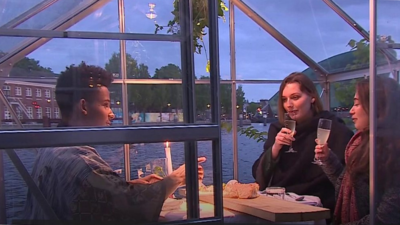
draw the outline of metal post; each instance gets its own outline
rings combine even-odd
[[[323,101],[325,109],[326,110],[330,111],[330,83],[326,80],[323,84],[324,86],[322,90],[323,97]]]
[[[376,177],[377,173],[376,166],[376,139],[377,123],[376,98],[377,100],[376,91],[376,85],[375,80],[377,75],[376,64],[376,47],[377,25],[377,0],[370,0],[370,60],[369,64],[370,68],[370,79],[369,83],[370,95],[369,99],[370,103],[370,113],[369,117],[370,131],[370,138],[369,142],[370,146],[370,156],[369,154],[370,162],[369,164],[370,176],[370,223],[371,225],[375,224],[377,208],[376,210],[377,203],[376,194]]]
[[[233,149],[233,179],[239,180],[238,169],[238,145],[237,141],[238,137],[237,130],[237,118],[236,103],[237,105],[236,98],[236,59],[235,36],[235,15],[234,11],[235,7],[233,1],[231,0],[229,2],[229,12],[230,44],[230,73],[232,82],[231,87],[231,95],[232,121]]]
[[[4,172],[5,174],[4,166],[3,153],[4,152],[0,150],[0,209],[0,224],[7,224],[6,207],[6,198],[5,183]]]
[[[121,62],[120,69],[122,81],[122,95],[123,117],[123,125],[130,125],[128,120],[129,116],[128,105],[128,99],[126,79],[127,79],[126,56],[126,40],[120,40],[120,64]],[[124,144],[124,157],[125,177],[126,181],[131,181],[130,168],[130,144]],[[125,19],[124,4],[124,0],[118,0],[119,20],[120,33],[125,33]]]
[[[183,109],[184,121],[187,123],[196,123],[195,96],[194,97],[195,83],[194,60],[193,44],[192,5],[192,0],[186,0],[184,1],[179,1],[180,25],[182,38],[181,43],[181,57],[182,77],[183,99]],[[193,141],[187,141],[185,144],[185,161],[186,167],[187,215],[188,219],[199,218],[199,197],[198,188],[199,186],[197,165],[197,142]]]
[[[220,93],[219,89],[220,85],[219,48],[218,20],[218,1],[212,0],[208,0],[209,12],[209,42],[210,64],[210,76],[211,98],[211,103],[212,123],[219,125],[219,138],[212,141],[213,163],[213,172],[214,194],[214,216],[223,219],[222,177],[222,158],[221,135],[220,101],[219,100]],[[230,10],[234,10],[231,7]]]

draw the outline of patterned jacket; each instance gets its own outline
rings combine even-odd
[[[62,220],[102,222],[100,221],[128,221],[134,224],[144,222],[157,222],[165,197],[165,187],[162,181],[150,185],[144,184],[132,184],[120,178],[100,156],[94,148],[87,146],[77,146],[72,147],[49,148],[40,150],[35,161],[32,173],[32,177],[39,188],[58,217]],[[35,221],[40,221],[47,220],[46,216],[41,208],[35,200],[35,198],[28,189],[27,199],[24,212],[24,220]]]

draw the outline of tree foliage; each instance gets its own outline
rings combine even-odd
[[[363,68],[369,66],[369,52],[370,54],[369,48],[370,44],[366,39],[362,39],[358,41],[353,39],[348,42],[348,45],[351,49],[354,56],[354,60],[347,65],[346,68],[347,70],[351,70]],[[353,98],[356,90],[355,86],[358,80],[363,78],[341,81],[333,83],[334,92],[336,99],[342,107],[350,107],[353,103]],[[376,52],[377,58],[377,64],[389,64],[391,56],[395,58],[398,56],[394,50],[389,50],[384,53],[379,50]],[[394,42],[390,36],[385,36],[377,35],[377,43],[385,43],[390,44]]]
[[[182,84],[128,84],[128,98],[129,110],[135,112],[166,112],[175,109],[182,109],[183,95]],[[129,54],[127,54],[127,77],[131,79],[182,79],[182,70],[176,64],[169,64],[156,69],[153,76],[150,75],[148,66],[144,64],[140,64]],[[210,84],[195,84],[195,101],[197,112],[203,112],[211,106],[211,91]],[[230,115],[231,105],[231,89],[233,87],[229,84],[221,84],[220,91],[221,109]],[[105,69],[120,78],[120,54],[114,53],[106,64]],[[122,89],[120,84],[113,84],[110,90],[112,99],[118,101],[122,100]],[[240,85],[237,90],[237,103],[242,108],[245,101],[245,93]],[[201,76],[200,79],[209,80],[209,76]]]

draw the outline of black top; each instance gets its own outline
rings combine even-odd
[[[344,164],[344,152],[347,144],[353,135],[353,132],[345,125],[344,121],[327,111],[323,111],[309,120],[296,126],[295,141],[291,144],[296,153],[285,153],[289,148],[289,146],[283,146],[276,160],[272,160],[272,145],[274,144],[276,135],[281,130],[282,126],[279,122],[271,124],[268,133],[268,138],[264,146],[264,151],[259,158],[254,164],[252,169],[253,175],[257,182],[260,186],[260,190],[264,190],[268,186],[274,186],[285,187],[287,192],[293,192],[300,195],[309,195],[318,196],[321,200],[324,207],[329,208],[333,212],[335,204],[335,191],[334,187],[322,170],[318,165],[312,163],[315,155],[314,151],[316,145],[315,140],[317,137],[317,131],[319,119],[323,118],[332,120],[332,124],[330,136],[328,140],[328,144],[338,157],[340,161]]]

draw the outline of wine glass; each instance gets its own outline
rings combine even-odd
[[[165,158],[158,158],[154,160],[150,163],[150,168],[146,168],[146,169],[150,169],[151,173],[155,174],[161,177],[165,177],[168,175],[166,174],[167,168],[167,159]]]
[[[325,145],[329,137],[331,128],[332,121],[328,119],[320,119],[318,124],[317,135],[318,144],[321,145]],[[312,163],[319,165],[321,165],[323,164],[321,160],[314,157],[314,161]]]
[[[285,127],[291,130],[291,133],[287,135],[291,135],[293,138],[296,126],[296,121],[292,119],[288,113],[285,113],[284,115],[284,119]],[[292,146],[292,144],[291,143],[289,150],[284,153],[295,153],[298,152],[294,150]]]

